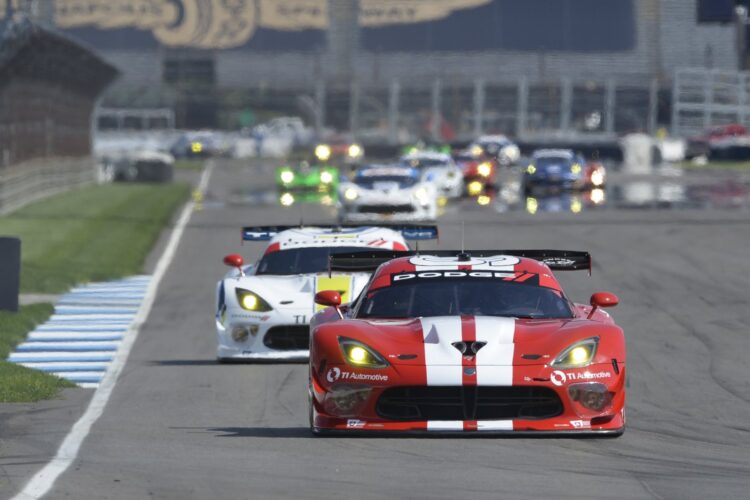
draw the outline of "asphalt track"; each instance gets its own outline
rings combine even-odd
[[[609,290],[618,294],[622,304],[611,312],[628,336],[628,431],[618,439],[440,438],[315,438],[307,430],[306,366],[301,364],[257,365],[219,365],[214,362],[213,299],[215,282],[225,271],[221,256],[240,250],[248,259],[257,256],[260,245],[239,245],[239,227],[244,224],[287,223],[333,220],[333,212],[327,207],[306,206],[285,208],[242,203],[242,193],[270,190],[272,173],[218,163],[202,211],[194,213],[148,320],[137,341],[107,408],[85,441],[75,464],[62,475],[46,498],[168,499],[307,498],[748,498],[750,494],[750,290],[750,219],[747,211],[663,210],[605,210],[576,214],[502,213],[466,202],[450,207],[440,219],[440,248],[459,247],[464,219],[466,248],[561,248],[590,250],[594,257],[594,273],[567,273],[560,277],[572,299],[585,303],[593,291]]]

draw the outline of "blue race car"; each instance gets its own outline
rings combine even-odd
[[[552,149],[542,149],[534,152],[530,163],[524,172],[522,185],[525,195],[537,189],[552,188],[567,189],[571,190],[582,189],[586,187],[586,178],[585,173],[586,161],[580,154],[576,154],[572,150]]]

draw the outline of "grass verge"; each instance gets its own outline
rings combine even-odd
[[[142,272],[142,265],[164,226],[168,223],[174,212],[188,198],[189,186],[185,184],[118,184],[89,187],[61,194],[30,205],[8,216],[0,217],[0,234],[20,237],[22,241],[21,291],[29,293],[61,293],[78,283],[113,279]]]
[[[688,169],[693,169],[697,170],[699,169],[716,170],[714,169],[725,170],[750,171],[750,161],[710,161],[705,164],[695,163],[691,161],[681,161],[681,166]]]
[[[49,374],[4,361],[15,346],[24,340],[28,332],[33,330],[35,326],[46,321],[53,311],[52,304],[43,303],[21,307],[18,313],[0,311],[0,403],[15,402],[31,402],[54,397],[62,388],[75,386],[71,382]]]

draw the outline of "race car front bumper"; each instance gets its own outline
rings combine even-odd
[[[248,318],[229,320],[225,326],[217,321],[217,345],[216,356],[219,361],[242,360],[267,360],[306,361],[309,356],[309,326],[306,322],[308,317],[298,316],[300,323],[296,324],[289,324],[286,317],[275,318],[273,314],[263,314],[251,315],[247,314]]]
[[[463,385],[453,386],[409,385],[409,380],[418,380],[418,374],[424,367],[405,366],[391,367],[386,370],[356,370],[343,365],[327,367],[324,374],[313,374],[310,390],[311,430],[317,433],[335,432],[462,433],[516,434],[521,433],[534,435],[559,434],[582,435],[586,434],[619,435],[624,431],[625,367],[621,364],[617,374],[595,365],[585,370],[556,371],[543,376],[521,375],[519,383],[508,386]],[[549,368],[523,367],[527,373],[551,372]]]

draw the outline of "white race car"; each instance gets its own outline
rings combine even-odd
[[[463,191],[463,173],[449,154],[429,151],[417,151],[401,157],[401,163],[405,166],[411,167],[420,170],[422,180],[426,182],[431,182],[435,183],[440,194],[452,198],[456,198],[461,196]]]
[[[394,220],[408,221],[423,221],[434,220],[437,215],[437,189],[434,183],[422,181],[420,173],[417,169],[396,165],[372,165],[358,169],[352,182],[342,182],[339,186],[339,218],[344,221]]]
[[[520,158],[520,148],[505,135],[484,135],[475,140],[469,147],[470,151],[475,154],[486,154],[495,157],[500,165],[507,166],[516,164]]]
[[[217,359],[221,361],[240,360],[305,360],[308,356],[309,318],[322,307],[314,305],[314,296],[320,290],[338,290],[345,303],[354,300],[369,279],[369,273],[329,273],[329,256],[333,253],[370,249],[376,251],[408,250],[407,240],[425,240],[437,238],[437,226],[402,226],[389,227],[349,227],[345,226],[313,227],[270,226],[242,228],[243,241],[269,241],[264,254],[255,265],[245,265],[241,255],[234,254],[224,257],[224,263],[233,268],[217,283],[216,300]]]

